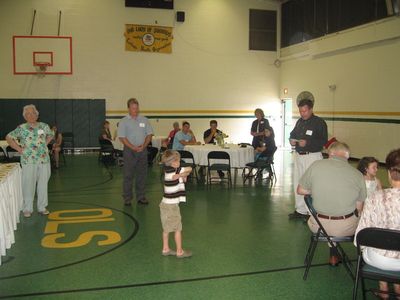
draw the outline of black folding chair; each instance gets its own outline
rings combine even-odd
[[[16,150],[11,147],[12,146],[7,146],[6,149],[7,161],[10,162],[20,162],[21,158],[21,154]]]
[[[0,149],[0,163],[4,163],[7,162],[8,157],[7,156],[6,152],[5,151],[1,146]]]
[[[263,179],[263,174],[264,170],[267,170],[268,174],[267,180],[270,180],[271,186],[276,180],[276,175],[274,167],[274,154],[277,149],[276,146],[272,154],[268,156],[262,152],[255,162],[247,163],[245,168],[243,170],[242,175],[244,184],[248,179],[253,178],[256,180]]]
[[[197,183],[199,180],[198,175],[196,167],[197,167],[192,153],[188,151],[184,150],[178,150],[179,154],[180,152],[181,160],[181,167],[191,167],[193,171],[192,173],[194,178],[195,176]]]
[[[115,161],[115,153],[113,145],[109,140],[106,140],[100,137],[99,140],[100,149],[98,158],[99,162],[103,162],[105,165],[114,163]]]
[[[48,148],[51,164],[54,165],[55,163],[55,161],[53,149],[53,144],[48,144]],[[63,141],[60,147],[59,158],[61,163],[61,159],[62,159],[65,166],[66,166],[66,160],[63,148]]]
[[[228,178],[217,177],[222,180],[226,179],[228,182],[228,186],[231,187],[232,185],[231,172],[231,168],[230,157],[229,153],[222,151],[212,151],[208,153],[208,159],[207,180],[208,183],[211,187],[211,182],[213,178],[211,176],[211,171],[226,171],[228,176],[226,177]],[[215,161],[215,160],[223,160],[227,162],[216,162]]]
[[[370,247],[392,251],[400,251],[400,230],[394,230],[378,228],[365,228],[358,232],[356,238],[358,258],[356,273],[356,277],[353,290],[353,299],[357,299],[357,293],[359,280],[361,279],[363,299],[366,299],[366,293],[369,292],[386,294],[399,297],[400,295],[394,293],[381,291],[378,289],[366,289],[364,281],[364,278],[374,280],[400,284],[400,271],[388,271],[377,268],[367,264],[363,259],[362,255],[361,246]]]
[[[68,152],[74,153],[74,136],[72,132],[64,132],[63,134],[62,132],[63,140],[63,144],[62,151],[63,153]]]
[[[315,251],[318,242],[327,242],[331,248],[339,258],[342,262],[347,272],[354,281],[354,276],[351,270],[352,265],[350,260],[341,246],[340,243],[344,242],[348,242],[352,243],[354,239],[354,236],[337,237],[333,236],[329,236],[324,228],[318,218],[317,213],[312,203],[313,200],[311,195],[306,195],[304,198],[306,204],[312,216],[316,221],[319,227],[317,233],[312,233],[311,235],[310,242],[304,262],[306,268],[303,276],[303,280],[307,280],[308,273],[311,266],[312,261]]]

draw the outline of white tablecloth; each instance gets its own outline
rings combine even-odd
[[[231,161],[231,166],[234,168],[244,168],[246,164],[254,161],[254,148],[250,146],[245,148],[241,148],[240,146],[233,144],[229,144],[225,145],[226,149],[219,146],[210,144],[204,145],[187,145],[184,149],[192,153],[194,157],[195,163],[202,166],[207,166],[208,164],[207,156],[209,152],[214,151],[223,151],[229,153]]]
[[[22,196],[21,175],[21,169],[19,163],[13,163],[9,164],[1,164],[0,167],[0,266],[1,264],[1,256],[6,256],[6,249],[9,249],[15,241],[14,232],[17,228],[17,223],[19,223],[19,216],[23,200]]]
[[[156,149],[160,149],[162,145],[162,141],[166,140],[169,137],[165,136],[153,136],[152,139],[152,146],[158,148]]]
[[[152,139],[152,146],[158,148],[156,149],[160,149],[162,145],[162,141],[168,138],[165,136],[153,136]],[[123,150],[123,145],[120,141],[118,137],[117,139],[112,142],[113,144],[114,149],[121,150]]]
[[[7,141],[5,140],[0,140],[0,147],[3,148],[3,149],[6,154],[6,149],[8,145]]]

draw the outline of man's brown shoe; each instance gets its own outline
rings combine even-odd
[[[341,261],[339,257],[334,255],[332,256],[330,256],[329,261],[330,266],[338,266]]]

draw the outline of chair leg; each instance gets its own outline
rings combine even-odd
[[[304,261],[304,265],[307,265],[309,259],[310,253],[313,243],[313,236],[311,236],[309,246],[307,250],[306,256]]]
[[[363,300],[366,300],[366,292],[364,279],[365,278],[361,277],[361,283],[363,296]]]
[[[341,259],[344,266],[347,272],[354,282],[355,277],[351,269],[351,263],[349,259],[343,249],[338,242],[334,247],[334,250]]]
[[[358,286],[361,264],[361,256],[359,255],[357,263],[356,275],[354,283],[353,292],[353,300],[356,300],[357,298]]]
[[[311,246],[310,252],[308,258],[308,260],[306,256],[307,261],[306,268],[303,276],[303,280],[306,280],[311,266],[312,261],[315,251],[318,241],[313,237],[311,237],[311,243],[310,248]]]
[[[250,177],[250,175],[253,170],[253,168],[245,167],[243,170],[243,174],[242,172],[243,178],[243,183],[245,183]],[[248,174],[246,175],[245,173],[246,169],[249,170]]]

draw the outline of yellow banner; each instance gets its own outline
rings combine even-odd
[[[144,25],[130,24],[126,24],[125,27],[125,35],[124,33],[126,39],[125,50],[130,51],[159,52],[157,53],[172,53],[172,42],[173,38],[172,31],[172,27],[154,26]]]

